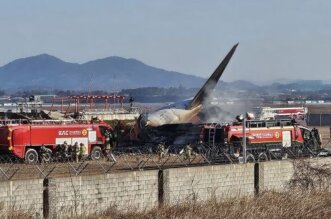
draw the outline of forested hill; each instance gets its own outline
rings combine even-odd
[[[144,87],[176,87],[180,86],[189,87],[198,87],[202,85],[205,79],[198,77],[173,71],[169,71],[147,65],[135,59],[127,59],[119,57],[109,57],[88,62],[81,64],[65,62],[60,59],[50,55],[44,54],[26,58],[18,59],[0,67],[1,89],[23,89],[27,90],[36,89],[87,90],[105,90],[105,91]]]

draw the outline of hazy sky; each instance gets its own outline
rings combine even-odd
[[[189,0],[120,0],[116,1],[106,0],[58,0],[54,1],[38,0],[21,1],[11,0],[0,0],[0,66],[18,58],[47,53],[69,62],[83,63],[87,61],[114,55],[129,58],[135,58],[153,66],[185,73],[208,77],[231,47],[236,43],[241,43],[222,79],[228,81],[243,79],[254,81],[267,81],[281,78],[296,79],[320,79],[331,80],[331,1],[305,0],[276,0],[272,1],[258,0],[199,1]]]

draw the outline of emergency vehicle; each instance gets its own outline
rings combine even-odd
[[[320,150],[321,138],[318,129],[309,129],[296,123],[292,120],[247,120],[245,126],[245,134],[247,145],[246,150],[253,160],[264,158],[264,159],[271,154],[276,158],[285,155],[287,150],[297,154],[309,153],[316,156]],[[233,155],[237,154],[238,155],[242,154],[243,150],[242,140],[244,136],[243,129],[243,122],[234,122],[233,124],[220,126],[214,125],[204,126],[201,142],[205,142],[213,146],[217,145],[222,151]]]
[[[77,142],[78,144],[83,143],[85,150],[85,155],[89,156],[94,160],[100,159],[104,150],[108,133],[112,132],[112,128],[109,124],[102,122],[88,122],[84,123],[58,124],[10,124],[0,127],[0,153],[9,153],[23,159],[28,163],[35,163],[39,161],[42,154],[46,151],[41,149],[45,147],[48,154],[48,158],[53,155],[57,147],[65,142],[69,145],[73,145]]]
[[[290,156],[297,156],[318,155],[320,151],[321,139],[318,129],[311,129],[297,123],[293,120],[247,120],[245,123],[245,135],[247,144],[246,151],[250,158],[254,160],[269,159],[285,157],[290,151]],[[201,124],[170,124],[152,128],[148,127],[140,133],[140,145],[148,144],[155,145],[161,142],[168,146],[180,148],[188,144],[198,149],[200,145],[209,148],[215,149],[212,153],[215,158],[217,155],[226,154],[235,158],[242,157],[243,153],[243,121],[238,121],[230,124],[219,124],[215,123]]]

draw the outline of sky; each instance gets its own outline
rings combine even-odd
[[[137,59],[149,65],[161,68],[204,77],[208,77],[234,44],[239,42],[239,46],[223,76],[222,81],[246,80],[261,83],[272,81],[305,79],[331,80],[331,1],[307,0],[229,0],[225,1],[207,0],[93,0],[28,0],[0,0],[0,67],[16,59],[46,53],[68,62],[80,63],[111,56],[118,56]]]

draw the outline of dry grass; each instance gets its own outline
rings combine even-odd
[[[289,189],[291,190],[296,189],[294,190],[308,191],[306,190],[313,191],[326,191],[324,190],[330,191],[331,181],[331,164],[327,163],[321,164],[317,162],[311,162],[308,160],[294,160],[293,163],[294,169],[294,173],[291,180],[289,182]]]
[[[331,192],[314,192],[316,191],[304,192],[298,191],[296,192],[284,193],[266,192],[254,198],[246,198],[234,199],[223,202],[215,200],[211,200],[204,202],[189,202],[171,206],[166,206],[159,208],[155,208],[148,211],[138,212],[133,210],[125,213],[119,211],[115,208],[111,208],[101,214],[83,217],[78,218],[91,219],[104,219],[108,218],[119,219],[128,219],[132,218],[136,219],[155,218],[162,219],[189,218],[189,219],[202,218],[268,218],[331,218]],[[7,218],[33,218],[30,215],[17,212],[11,215],[7,215]],[[4,216],[1,212],[0,215]]]
[[[229,201],[223,202],[215,200],[210,200],[206,202],[197,202],[183,203],[179,205],[167,206],[160,208],[156,208],[143,212],[130,211],[126,213],[122,213],[113,208],[100,214],[89,217],[83,217],[88,219],[101,218],[99,219],[107,218],[122,219],[133,218],[137,219],[152,218],[166,219],[171,218],[244,218],[325,218],[331,218],[331,192],[298,192],[282,193],[266,192],[254,198],[246,198],[234,199]]]
[[[8,210],[0,209],[0,218],[13,219],[31,219],[36,218],[35,214],[31,212],[33,212],[34,211],[28,210],[17,210],[10,209]]]

